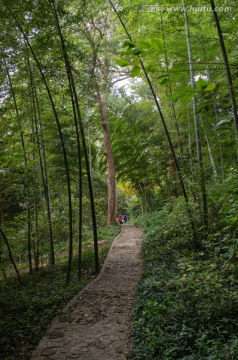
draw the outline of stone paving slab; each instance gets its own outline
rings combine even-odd
[[[128,352],[129,344],[130,317],[134,302],[137,284],[141,274],[141,240],[143,231],[132,225],[123,225],[121,233],[116,238],[113,243],[100,273],[96,279],[94,280],[82,290],[71,300],[54,320],[32,355],[31,360],[67,360],[71,359],[86,360],[125,360]]]

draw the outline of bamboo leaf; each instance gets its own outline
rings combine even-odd
[[[200,77],[196,83],[196,87],[198,91],[202,91],[203,90],[207,87],[207,83],[204,79]]]
[[[159,81],[160,86],[161,85],[164,85],[168,83],[169,79],[167,78],[163,78],[163,79]]]
[[[216,88],[216,84],[212,83],[208,83],[207,81],[200,77],[198,81],[196,83],[196,87],[198,91],[212,91]]]
[[[157,50],[161,50],[162,45],[161,44],[161,40],[158,38],[151,38],[150,40],[151,46]]]
[[[140,59],[138,57],[134,57],[133,63],[134,61],[134,66],[140,66]]]
[[[124,47],[130,47],[128,48],[135,47],[135,45],[132,41],[128,40],[125,40],[123,44]]]
[[[206,88],[205,87],[204,91],[211,91],[215,90],[216,86],[216,84],[212,83],[210,84],[208,84]]]
[[[139,43],[138,41],[138,46],[143,49],[147,49],[151,48],[151,44],[148,42],[144,41],[140,41]]]
[[[131,73],[131,77],[133,77],[133,78],[138,76],[140,73],[140,67],[136,66],[135,65],[132,69]]]
[[[131,65],[130,61],[125,59],[121,59],[117,58],[116,60],[115,58],[115,61],[119,66],[124,67],[130,65]]]

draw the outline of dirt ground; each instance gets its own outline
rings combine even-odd
[[[122,231],[116,238],[113,243],[99,276],[89,284],[72,299],[52,323],[46,333],[33,353],[31,360],[64,360],[69,359],[92,360],[101,360],[126,359],[130,345],[129,335],[131,319],[131,312],[133,308],[137,284],[141,274],[142,267],[140,253],[141,255],[141,240],[143,231],[132,225],[122,225]]]

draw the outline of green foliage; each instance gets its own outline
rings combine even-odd
[[[238,325],[237,318],[238,300],[236,246],[237,242],[234,238],[234,232],[229,232],[233,226],[233,210],[237,205],[232,204],[225,220],[226,226],[218,214],[213,225],[211,234],[207,239],[204,249],[199,252],[194,252],[189,244],[190,232],[180,199],[166,204],[161,211],[145,215],[138,219],[138,224],[145,227],[145,236],[143,244],[144,273],[138,288],[137,300],[133,318],[132,333],[133,347],[130,358],[134,360],[147,360],[162,359],[166,360],[179,359],[193,360],[218,359],[236,359],[238,355],[238,340],[237,335]],[[214,228],[222,230],[214,237]]]
[[[66,303],[87,283],[94,278],[94,263],[93,244],[90,242],[84,246],[83,253],[83,270],[80,282],[77,277],[77,257],[74,257],[71,281],[66,287],[65,271],[67,267],[67,257],[61,258],[59,264],[54,268],[46,267],[37,272],[22,275],[23,285],[20,287],[15,278],[0,281],[0,350],[1,358],[12,360],[16,359],[23,360],[29,359],[32,351],[42,336],[51,321],[61,310]],[[112,239],[120,232],[120,226],[115,226],[103,229],[99,233],[99,254],[100,264],[102,264],[110,247]]]
[[[214,84],[210,84],[202,78],[200,77],[196,83],[196,87],[198,91],[213,91],[216,87],[216,85]]]
[[[138,66],[134,66],[131,71],[131,76],[132,78],[137,77],[140,73],[140,67]]]
[[[131,64],[129,60],[123,59],[115,59],[115,61],[118,65],[122,67],[127,66]]]
[[[75,279],[71,282],[69,286],[65,287],[65,264],[58,266],[53,270],[49,269],[41,270],[40,272],[23,276],[23,285],[20,289],[14,280],[1,283],[0,305],[1,315],[1,332],[0,351],[3,358],[14,359],[17,357],[20,359],[28,359],[33,349],[43,334],[49,323],[60,310],[63,306],[85,284],[87,279],[86,275],[80,283]]]
[[[162,12],[141,11],[149,8],[143,0],[120,1],[120,13],[133,39],[127,40],[107,1],[63,1],[57,1],[57,10],[64,35],[82,112],[82,123],[85,129],[92,168],[97,220],[100,227],[105,225],[107,204],[106,159],[98,110],[95,105],[96,81],[108,97],[110,126],[114,158],[118,180],[130,183],[135,193],[131,208],[134,216],[147,211],[162,210],[139,218],[138,225],[146,228],[146,236],[144,245],[145,275],[140,291],[149,302],[138,304],[141,311],[136,329],[138,346],[135,352],[138,359],[166,358],[203,359],[236,359],[238,344],[234,330],[236,326],[235,318],[237,262],[237,228],[238,222],[237,171],[235,167],[237,146],[235,138],[229,89],[216,30],[209,11],[189,11],[188,15],[199,116],[204,125],[201,129],[201,141],[205,180],[208,193],[209,215],[208,233],[201,240],[202,253],[192,253],[191,229],[171,153],[148,87],[143,82],[140,58],[148,72],[165,118],[189,197],[189,204],[197,230],[201,230],[199,181],[194,134],[192,100],[196,94],[189,81],[189,70],[183,12],[166,10],[178,5],[175,0],[164,1]],[[49,223],[52,224],[57,266],[62,263],[61,256],[68,251],[69,228],[67,187],[61,146],[54,121],[51,103],[36,64],[6,4],[19,21],[42,67],[59,117],[69,163],[70,183],[72,192],[74,251],[77,247],[79,214],[78,210],[79,190],[75,128],[66,72],[62,57],[62,49],[49,2],[43,0],[18,2],[11,0],[3,2],[0,10],[2,21],[0,66],[1,70],[0,177],[0,223],[6,234],[21,272],[27,268],[28,248],[27,236],[31,235],[32,254],[36,255],[36,245],[43,263],[48,263],[49,249]],[[233,11],[219,13],[233,79],[233,89],[237,97],[237,10],[231,0],[225,2]],[[92,239],[90,203],[85,171],[85,163],[82,155],[83,177],[83,236],[85,272],[92,273],[91,268],[86,265],[91,257]],[[11,274],[6,246],[0,238],[0,276],[9,278]],[[43,189],[47,174],[51,221],[47,219],[46,195]],[[52,315],[60,306],[59,294],[54,290],[51,303]],[[23,313],[32,318],[33,310],[23,295]],[[131,78],[142,78],[126,81],[125,90],[116,88],[120,79],[127,78],[129,69]],[[127,207],[125,198],[119,193],[119,211]],[[15,336],[21,342],[30,336],[28,319],[25,335]],[[7,322],[10,334],[13,330],[11,313]],[[58,287],[62,289],[62,284],[53,271]],[[218,176],[212,172],[212,156]],[[101,240],[109,235],[105,231],[99,235]],[[186,6],[194,6],[194,1],[186,0]],[[18,306],[10,301],[9,311]],[[105,59],[107,64],[106,72],[102,65]],[[159,5],[153,0],[151,4]]]
[[[182,198],[175,199],[171,198],[166,204],[161,211],[157,212],[149,213],[145,215],[139,216],[136,220],[136,224],[146,229],[146,242],[158,242],[161,244],[166,244],[170,243],[173,248],[179,249],[180,245],[184,248],[184,244],[189,245],[192,235],[189,221],[186,206]],[[193,206],[194,210],[194,215],[195,217],[197,207]]]

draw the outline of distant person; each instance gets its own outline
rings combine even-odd
[[[127,223],[128,219],[128,216],[125,212],[124,217],[124,223]]]
[[[123,224],[123,218],[121,214],[118,219],[119,223],[119,224]]]

